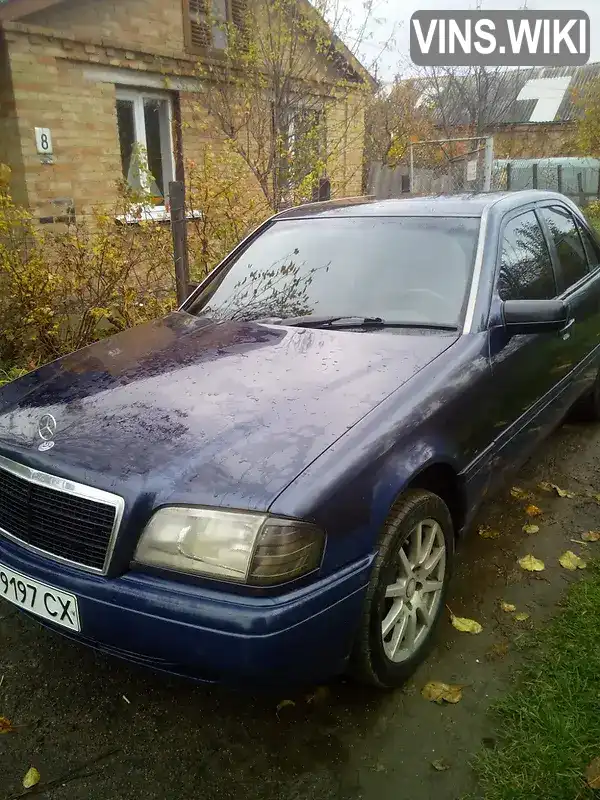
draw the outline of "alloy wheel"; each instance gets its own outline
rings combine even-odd
[[[385,654],[393,663],[401,663],[411,658],[426,637],[435,620],[442,598],[446,565],[446,546],[443,530],[439,523],[432,519],[424,519],[415,526],[399,550],[399,568],[395,581],[386,587],[381,632]]]

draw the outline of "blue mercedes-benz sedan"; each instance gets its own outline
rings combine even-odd
[[[174,314],[100,342],[36,370],[0,391],[0,595],[53,629],[103,651],[159,669],[210,681],[249,682],[314,681],[345,671],[381,688],[399,685],[426,655],[442,613],[457,541],[467,530],[481,501],[574,406],[591,420],[600,416],[600,245],[578,209],[560,194],[527,192],[383,201],[341,201],[303,206],[277,215],[239,245]]]

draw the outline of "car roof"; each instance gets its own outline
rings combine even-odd
[[[511,192],[488,192],[452,195],[441,195],[396,199],[378,200],[364,197],[334,200],[316,203],[310,203],[283,211],[276,215],[275,220],[285,220],[307,218],[374,217],[442,216],[451,217],[480,217],[485,210],[493,206],[502,213],[527,204],[551,199],[565,201],[566,197],[557,193],[534,190]]]

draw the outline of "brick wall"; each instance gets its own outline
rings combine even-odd
[[[537,158],[560,157],[588,155],[580,149],[577,140],[577,123],[549,124],[522,124],[500,129],[494,134],[496,158]]]
[[[490,130],[489,134],[494,136],[495,154],[497,158],[537,158],[577,156],[588,155],[580,149],[577,140],[577,122],[569,123],[523,123],[498,126]],[[439,129],[438,134],[439,138],[453,138],[470,137],[474,135],[470,127],[455,127],[450,131]]]
[[[86,40],[108,40],[132,49],[152,47],[176,54],[184,51],[182,0],[79,0],[59,4],[23,18],[22,22],[55,30]]]
[[[111,204],[115,196],[115,181],[121,174],[115,112],[115,85],[85,81],[82,65],[65,59],[61,44],[35,35],[26,36],[7,32],[14,104],[23,164],[21,194],[25,192],[36,217],[58,216],[65,211],[65,200],[72,199],[78,212],[86,212],[92,203]],[[36,151],[34,127],[50,127],[53,140],[53,163],[47,165]],[[8,161],[11,167],[15,161],[16,150],[13,144]]]
[[[17,120],[17,116],[12,87],[12,81],[8,51],[8,44],[0,32],[0,163],[10,164],[11,170],[11,187],[13,196],[18,203],[27,205],[27,193],[25,189],[24,170]]]
[[[342,197],[359,196],[362,192],[362,179],[364,136],[364,98],[358,92],[355,97],[349,96],[341,102],[330,105],[327,112],[328,170],[331,180],[332,196]]]

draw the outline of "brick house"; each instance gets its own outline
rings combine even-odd
[[[13,197],[45,222],[65,214],[65,205],[82,214],[92,206],[113,204],[119,177],[133,184],[139,179],[132,165],[132,151],[139,145],[147,155],[147,164],[159,218],[168,204],[168,181],[185,179],[185,160],[197,158],[205,140],[195,124],[194,98],[198,91],[198,62],[218,57],[228,41],[222,30],[207,23],[205,0],[0,0],[0,162],[11,166]],[[352,106],[352,124],[346,127],[342,157],[332,158],[327,170],[333,196],[360,194],[363,152],[365,92],[372,90],[374,80],[339,41],[334,60],[316,53],[314,59],[318,90],[326,96],[340,74],[356,83],[356,94],[327,104],[328,130],[335,129],[336,120],[348,119],[348,106]],[[230,25],[236,25],[247,0],[214,0],[213,5]]]

